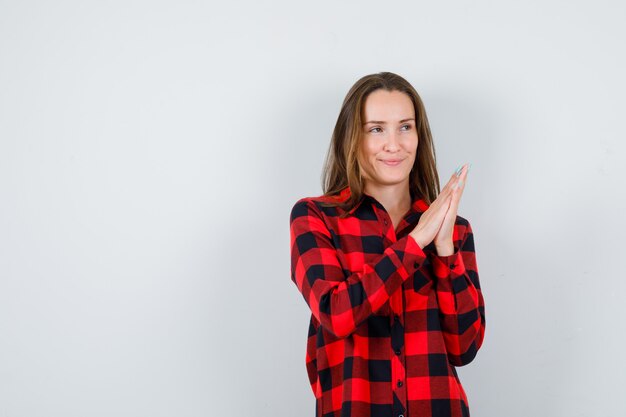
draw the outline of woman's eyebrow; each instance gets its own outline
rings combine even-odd
[[[386,124],[386,122],[384,121],[368,121],[364,123],[363,124],[363,125],[370,124]],[[416,120],[413,118],[406,118],[408,119],[403,119],[398,122],[401,123],[412,120]]]

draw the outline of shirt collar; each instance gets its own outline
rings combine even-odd
[[[419,213],[423,212],[427,210],[429,206],[424,200],[413,196],[411,206],[411,213],[419,212]],[[365,201],[382,206],[374,197],[364,192],[361,199],[357,203],[349,212],[351,214]],[[350,197],[351,193],[349,186],[345,186],[340,192],[341,201],[345,201]]]

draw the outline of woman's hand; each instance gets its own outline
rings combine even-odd
[[[417,225],[410,233],[417,243],[422,248],[431,243],[435,237],[439,235],[437,242],[440,244],[442,249],[446,248],[447,242],[452,242],[451,231],[445,232],[450,234],[449,240],[445,234],[438,235],[444,221],[450,221],[448,214],[452,200],[456,198],[456,206],[461,195],[457,192],[455,198],[454,188],[460,179],[464,179],[466,174],[462,169],[461,176],[457,177],[456,172],[452,174],[452,176],[436,198],[425,212],[423,212]],[[456,208],[455,212],[452,216],[452,225],[456,216]]]
[[[433,240],[436,247],[437,253],[440,256],[446,256],[454,254],[453,234],[456,217],[459,204],[466,182],[467,175],[469,168],[468,164],[466,164],[461,167],[460,173],[452,189],[449,207],[443,220],[441,226]]]

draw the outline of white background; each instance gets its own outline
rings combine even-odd
[[[0,2],[0,417],[96,416],[314,416],[314,401],[305,370],[305,345],[310,312],[289,276],[289,211],[298,198],[321,194],[321,167],[342,100],[352,84],[363,75],[380,71],[396,71],[416,87],[426,106],[435,141],[440,178],[446,179],[463,162],[473,163],[458,213],[472,222],[486,310],[485,342],[472,363],[458,369],[474,417],[614,416],[625,415],[624,308],[625,160],[625,2],[613,1],[542,1],[292,2],[110,1]]]

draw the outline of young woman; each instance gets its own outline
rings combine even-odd
[[[455,368],[471,363],[482,344],[485,330],[485,309],[479,281],[472,229],[468,220],[458,215],[457,210],[468,174],[468,164],[459,167],[440,191],[433,144],[424,106],[417,92],[404,78],[389,72],[367,75],[357,81],[345,98],[333,133],[324,173],[324,195],[302,198],[295,203],[290,213],[291,277],[311,311],[306,352],[306,370],[316,401],[316,417],[384,417],[469,416],[469,404]]]

